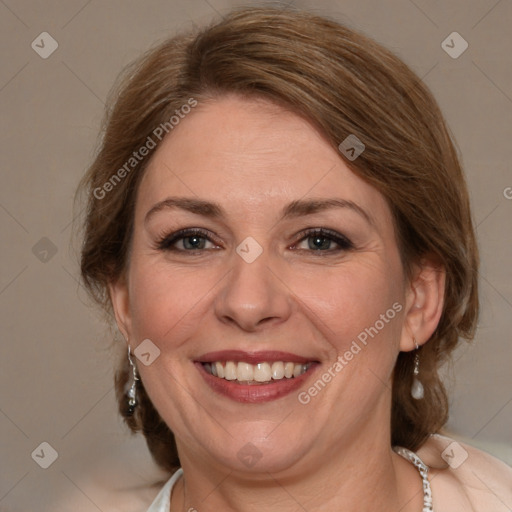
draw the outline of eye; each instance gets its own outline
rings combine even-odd
[[[218,247],[211,239],[211,235],[208,231],[198,228],[186,228],[173,233],[162,236],[156,244],[156,248],[160,250],[174,251],[191,252],[197,250],[210,249]],[[212,244],[213,247],[207,247],[207,244]]]
[[[305,250],[316,252],[330,253],[335,252],[346,251],[354,248],[353,243],[348,238],[341,234],[324,228],[316,228],[307,230],[302,234],[303,236],[295,246],[294,249]],[[332,248],[333,244],[337,245],[339,248]],[[300,245],[304,245],[301,248]]]
[[[165,251],[190,252],[215,249],[219,249],[219,245],[214,241],[211,233],[206,230],[199,228],[186,228],[173,233],[162,235],[155,245],[156,249]],[[331,230],[323,228],[317,228],[313,229],[309,229],[302,233],[302,237],[293,247],[294,250],[305,250],[309,252],[326,253],[332,253],[350,250],[354,248],[353,244],[346,236]]]

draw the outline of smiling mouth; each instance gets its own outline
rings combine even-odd
[[[269,384],[287,379],[294,379],[304,374],[315,363],[311,362],[304,364],[284,361],[262,362],[256,364],[240,361],[214,361],[201,363],[206,372],[215,377],[243,385],[258,385]]]

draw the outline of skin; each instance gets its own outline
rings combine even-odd
[[[390,449],[391,376],[397,354],[427,341],[439,323],[445,276],[426,259],[410,279],[405,276],[396,241],[390,209],[383,196],[349,169],[340,156],[307,121],[268,102],[226,96],[202,103],[171,132],[153,156],[138,190],[130,261],[124,276],[109,287],[119,327],[133,349],[147,337],[162,351],[152,365],[137,364],[144,385],[159,413],[174,432],[184,474],[173,489],[172,510],[295,511],[345,510],[420,511],[422,506],[421,481],[416,469]],[[213,392],[192,363],[196,357],[214,350],[283,350],[321,362],[302,389],[306,389],[346,352],[357,335],[377,321],[396,302],[403,308],[306,406],[297,401],[297,392],[268,403],[242,404]],[[339,198],[358,204],[370,220],[352,208],[336,208],[280,221],[280,211],[293,200]],[[146,217],[151,208],[169,196],[198,198],[219,203],[227,214],[217,219],[175,208],[162,208]],[[182,228],[203,228],[212,234],[199,251],[189,249],[192,238],[177,240],[174,251],[157,248],[159,239]],[[350,238],[354,247],[342,251],[336,242],[323,238],[321,252],[302,231],[322,226]],[[254,238],[264,251],[253,263],[246,263],[235,249],[248,236]],[[262,454],[260,460],[249,469],[236,455],[249,442]]]

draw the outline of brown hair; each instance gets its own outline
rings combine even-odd
[[[268,8],[245,8],[234,11],[220,22],[194,32],[178,35],[155,47],[127,69],[111,96],[100,148],[79,189],[87,191],[87,213],[81,259],[82,278],[91,294],[108,312],[111,308],[106,286],[120,277],[125,269],[133,227],[134,203],[138,184],[150,158],[126,167],[134,151],[155,138],[155,127],[164,126],[171,132],[170,118],[185,104],[226,94],[265,98],[301,115],[315,125],[335,148],[350,134],[356,135],[367,147],[355,161],[346,161],[353,171],[381,192],[392,209],[398,242],[406,272],[425,255],[435,255],[446,270],[445,307],[436,331],[420,350],[425,399],[416,401],[410,396],[414,353],[401,351],[395,364],[392,395],[392,443],[414,450],[448,421],[448,398],[437,371],[455,347],[460,337],[472,339],[478,312],[477,283],[478,259],[466,185],[453,143],[435,100],[420,79],[398,58],[372,40],[336,22],[306,12]],[[120,412],[133,432],[142,431],[158,465],[172,472],[179,464],[173,435],[152,404],[141,381],[138,390],[139,405],[133,418],[127,415],[125,388],[130,373],[125,353],[115,379]],[[123,168],[122,179],[113,182],[111,178]],[[102,197],[105,185],[110,180],[108,197]]]

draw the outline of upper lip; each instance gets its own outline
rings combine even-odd
[[[195,361],[202,363],[208,363],[222,361],[245,362],[253,364],[264,362],[273,362],[277,361],[290,362],[301,364],[305,364],[317,360],[314,358],[309,358],[297,355],[292,353],[280,351],[248,351],[250,352],[239,350],[224,350],[220,351],[209,352],[195,359]]]

